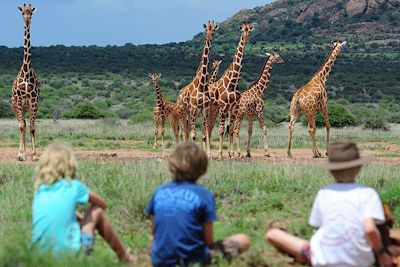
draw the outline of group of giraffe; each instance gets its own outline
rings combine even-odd
[[[249,40],[253,26],[244,21],[240,26],[241,34],[232,62],[226,69],[221,77],[216,79],[221,61],[217,60],[213,62],[210,76],[208,70],[210,51],[213,36],[218,27],[212,20],[203,25],[206,32],[200,64],[192,81],[186,86],[180,90],[176,103],[169,101],[162,95],[158,80],[161,75],[156,73],[149,74],[156,91],[156,104],[153,110],[154,114],[155,134],[154,149],[157,145],[158,133],[158,127],[161,123],[162,146],[164,147],[165,120],[169,120],[175,137],[175,143],[179,141],[179,124],[182,130],[182,141],[189,141],[189,133],[192,141],[196,140],[196,131],[195,122],[201,112],[203,116],[203,127],[202,134],[203,146],[209,156],[211,155],[210,144],[211,133],[218,116],[220,120],[219,131],[219,144],[218,157],[222,159],[222,149],[226,117],[229,117],[229,138],[228,153],[230,157],[234,157],[233,146],[233,136],[236,136],[237,153],[241,157],[239,131],[242,120],[247,117],[249,121],[248,128],[247,156],[250,157],[250,140],[252,132],[253,117],[257,118],[263,131],[265,155],[269,156],[267,129],[264,122],[263,114],[264,104],[262,96],[269,82],[271,69],[273,64],[282,64],[283,60],[278,53],[267,54],[264,66],[257,80],[242,93],[238,89],[239,82],[242,68],[245,45]],[[24,52],[23,63],[12,87],[12,106],[18,120],[20,135],[20,144],[17,159],[21,161],[26,160],[26,143],[25,139],[26,127],[24,116],[27,111],[30,116],[30,132],[32,147],[32,160],[36,160],[37,156],[35,144],[35,121],[39,102],[40,84],[32,67],[31,58],[30,29],[32,14],[37,10],[34,6],[24,4],[22,7],[18,7],[22,14],[25,26],[24,37]],[[316,131],[315,118],[315,113],[319,111],[323,114],[326,126],[327,136],[326,142],[329,143],[330,126],[327,109],[327,94],[325,88],[325,84],[336,58],[345,42],[334,42],[332,50],[324,62],[308,83],[296,91],[291,101],[288,146],[287,155],[291,157],[291,146],[293,129],[300,112],[304,113],[308,121],[308,130],[312,138],[314,157],[321,157],[316,144],[315,135]]]
[[[162,145],[164,149],[164,142],[165,120],[169,119],[174,132],[175,142],[179,140],[179,124],[182,128],[182,141],[188,141],[190,132],[191,141],[195,141],[196,137],[195,121],[199,114],[203,113],[203,128],[202,132],[203,146],[210,157],[210,137],[218,116],[220,120],[219,131],[219,143],[218,158],[222,160],[222,150],[226,117],[229,117],[228,144],[228,157],[234,157],[233,144],[233,139],[235,135],[237,150],[237,156],[241,157],[239,129],[244,118],[248,117],[248,129],[247,152],[246,157],[251,157],[250,148],[254,116],[258,120],[264,136],[264,148],[265,156],[270,157],[268,142],[268,132],[263,115],[264,105],[263,94],[268,85],[273,64],[281,64],[285,62],[277,52],[266,53],[266,60],[257,80],[248,87],[245,92],[241,93],[238,88],[242,67],[245,46],[254,27],[247,22],[243,22],[240,27],[241,36],[231,63],[221,77],[216,79],[221,61],[215,60],[212,65],[211,75],[208,75],[208,66],[210,54],[210,48],[213,36],[218,27],[212,20],[203,26],[206,30],[203,51],[199,67],[192,81],[186,86],[180,90],[176,104],[167,100],[162,94],[157,79],[161,76],[157,73],[149,74],[156,89],[156,104],[154,108],[155,136],[154,149],[157,145],[159,123],[162,125]],[[315,133],[316,135],[315,113],[322,112],[326,127],[327,137],[325,142],[329,145],[330,126],[327,107],[328,99],[325,84],[334,63],[342,48],[347,43],[335,41],[332,49],[324,62],[314,74],[309,82],[296,91],[291,102],[287,156],[291,158],[292,137],[294,126],[301,112],[305,114],[308,124],[308,131],[312,139],[313,146],[312,151],[315,158],[323,157],[317,147]]]

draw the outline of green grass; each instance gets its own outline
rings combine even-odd
[[[281,219],[294,234],[307,238],[312,234],[312,228],[306,225],[313,199],[319,188],[331,182],[331,178],[326,171],[314,166],[303,166],[265,164],[254,162],[239,162],[227,160],[223,162],[212,161],[208,173],[200,180],[201,184],[213,191],[215,195],[219,220],[215,224],[215,238],[219,239],[238,232],[245,232],[251,238],[251,249],[240,259],[235,260],[230,266],[284,266],[290,259],[277,253],[264,240],[264,226],[274,219]],[[81,162],[78,175],[91,189],[105,198],[109,205],[107,215],[125,244],[131,247],[143,266],[149,263],[147,253],[149,234],[149,222],[145,217],[143,211],[152,193],[157,186],[169,180],[169,174],[165,161],[144,160],[135,162],[101,163],[90,161]],[[40,256],[29,248],[31,225],[31,206],[33,194],[32,178],[34,165],[24,164],[0,164],[0,253],[0,266],[116,266],[116,256],[99,237],[93,255],[87,258],[83,256],[62,258],[58,260],[47,254]],[[359,177],[359,182],[376,188],[384,201],[392,204],[396,216],[400,217],[400,192],[398,188],[400,167],[372,164],[365,167]],[[218,266],[227,266],[227,262],[220,262]]]
[[[154,135],[154,128],[152,122],[146,122],[138,124],[130,124],[127,120],[113,119],[104,119],[100,120],[60,120],[55,123],[51,120],[38,120],[36,124],[37,146],[41,149],[56,140],[68,141],[73,147],[90,150],[119,149],[133,149],[152,150]],[[348,127],[340,129],[331,128],[331,141],[340,140],[355,140],[364,148],[374,150],[388,150],[388,144],[396,144],[400,143],[400,125],[393,124],[390,131],[365,130],[360,127]],[[19,134],[17,120],[4,119],[0,121],[0,146],[5,147],[19,147]],[[268,132],[269,142],[271,148],[286,148],[288,131],[286,122],[270,128]],[[302,126],[301,123],[297,123],[294,131],[293,144],[293,148],[311,148],[311,140],[306,127]],[[257,121],[254,122],[252,141],[252,149],[259,149],[263,148],[263,136]],[[242,123],[240,135],[242,150],[245,150],[247,139],[247,119]],[[326,128],[319,128],[317,131],[317,141],[320,148],[325,149]],[[171,129],[167,123],[165,134],[166,144],[168,148],[173,142],[174,138]],[[218,123],[213,131],[212,136],[213,148],[218,148]],[[197,126],[197,135],[199,141],[200,139],[200,128]],[[386,145],[378,144],[383,142],[387,143]],[[159,133],[159,141],[162,140]],[[227,138],[225,138],[225,144],[227,144]],[[199,117],[198,122],[203,120]]]

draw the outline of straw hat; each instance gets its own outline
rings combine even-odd
[[[328,147],[328,162],[323,165],[323,167],[329,170],[339,170],[346,169],[362,165],[372,160],[373,156],[368,156],[360,157],[359,152],[357,145],[353,142],[347,141],[342,142],[331,143]]]

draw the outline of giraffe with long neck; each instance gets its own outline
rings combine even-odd
[[[288,130],[288,139],[287,156],[292,157],[291,151],[292,141],[292,136],[296,120],[302,111],[305,115],[308,123],[308,131],[312,139],[313,146],[312,149],[314,158],[320,158],[321,154],[318,149],[316,142],[316,136],[315,112],[321,112],[325,123],[327,136],[326,139],[326,148],[329,144],[330,132],[330,125],[328,113],[328,96],[325,88],[325,84],[336,59],[340,53],[342,48],[347,42],[339,42],[337,41],[333,43],[333,47],[323,64],[320,67],[314,74],[309,82],[297,90],[293,95],[290,107],[290,120]]]
[[[28,111],[30,116],[30,132],[32,147],[32,160],[37,160],[35,141],[35,123],[39,100],[40,84],[32,67],[31,60],[30,28],[32,14],[37,10],[29,4],[29,5],[24,4],[23,7],[18,7],[23,16],[25,26],[24,37],[24,50],[23,63],[19,72],[12,86],[12,106],[18,120],[20,135],[20,144],[17,158],[20,162],[26,160],[26,141],[25,139],[26,125],[24,117],[25,112]]]
[[[218,158],[222,160],[222,149],[225,120],[228,114],[239,101],[241,94],[237,88],[239,83],[245,46],[249,39],[250,33],[254,28],[247,22],[243,22],[240,27],[242,33],[232,62],[225,71],[218,81],[209,85],[208,90],[211,98],[210,105],[211,103],[210,112],[214,112],[214,113],[218,111],[220,119],[219,134],[219,145]],[[210,130],[208,133],[210,136],[213,124],[211,120],[205,125],[209,125]],[[210,113],[210,119],[212,116]]]
[[[239,137],[240,125],[246,115],[248,119],[248,124],[247,157],[251,157],[250,150],[251,138],[253,127],[253,118],[256,117],[263,132],[265,156],[269,157],[268,138],[267,136],[268,132],[264,119],[263,113],[264,109],[264,104],[263,95],[270,81],[270,74],[273,64],[283,64],[284,62],[278,53],[274,52],[271,54],[266,53],[267,57],[261,73],[256,81],[248,87],[246,91],[242,93],[238,104],[233,111],[235,120],[231,126],[230,134],[235,134],[238,156],[239,157],[241,156],[240,145],[240,135]],[[233,147],[230,143],[228,147]],[[231,151],[232,155],[233,157],[233,151]],[[230,138],[231,141],[234,138]]]
[[[190,126],[191,138],[194,142],[196,137],[195,120],[202,110],[205,121],[208,116],[208,110],[209,104],[205,104],[209,102],[208,95],[206,91],[207,83],[208,67],[210,52],[210,48],[214,32],[218,29],[218,25],[211,21],[203,25],[206,30],[204,42],[204,46],[200,63],[195,76],[191,82],[180,91],[177,102],[179,117],[182,126],[184,142],[188,140],[188,126]],[[209,139],[207,135],[206,142],[209,145]]]
[[[169,121],[174,134],[176,144],[178,142],[179,134],[179,122],[178,113],[176,109],[176,104],[166,99],[166,97],[162,94],[160,86],[158,81],[162,74],[154,73],[148,73],[155,88],[156,97],[156,101],[155,105],[153,109],[154,121],[154,142],[153,149],[157,148],[158,136],[158,129],[161,124],[162,149],[165,148],[164,144],[165,124],[166,119]]]
[[[219,67],[222,60],[214,60],[212,64],[211,73],[208,78],[207,85],[209,85],[213,83],[217,80],[217,76],[219,71]],[[206,124],[205,126],[206,121],[204,118],[203,122],[202,135],[203,144],[203,148],[206,149]],[[214,115],[214,117],[208,117],[210,118],[207,120],[211,121],[214,121],[214,124],[218,113],[212,113],[210,109],[208,112],[210,116]]]

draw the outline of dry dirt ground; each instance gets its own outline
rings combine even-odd
[[[86,150],[74,149],[75,152],[79,160],[98,160],[104,162],[133,161],[137,161],[145,159],[150,159],[161,160],[166,159],[171,151],[170,149],[161,152],[133,149],[98,150]],[[290,164],[303,165],[322,164],[327,158],[313,159],[311,149],[292,149],[293,159],[286,158],[286,149],[271,149],[270,157],[265,157],[262,150],[255,150],[250,158],[233,159],[233,160],[246,162],[251,161],[259,161],[268,164],[276,164],[285,165]],[[381,164],[395,165],[400,164],[400,152],[394,153],[387,157],[387,151],[373,150],[363,150],[363,155],[375,155],[374,163]],[[18,152],[18,148],[0,147],[0,163],[13,163],[17,162],[16,157]],[[30,154],[30,149],[27,149],[28,157],[27,163],[31,163]],[[212,151],[212,158],[216,159],[217,151]],[[230,160],[227,156],[227,152],[224,150],[224,160]],[[39,155],[43,151],[38,150]],[[321,154],[326,151],[321,150]]]

